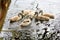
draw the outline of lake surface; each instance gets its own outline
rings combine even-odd
[[[43,10],[45,12],[50,13],[55,15],[55,19],[53,20],[51,20],[47,23],[50,23],[52,27],[53,26],[57,26],[55,28],[56,30],[60,30],[60,0],[12,0],[11,4],[7,13],[7,14],[4,25],[2,30],[10,30],[7,28],[14,28],[12,29],[20,27],[19,26],[19,22],[16,22],[12,24],[10,24],[8,19],[16,15],[21,11],[19,10],[29,9],[36,10],[36,8],[35,8],[38,2],[38,5],[39,3],[38,8],[39,8]],[[31,28],[35,29],[38,28],[36,29],[40,28],[35,26],[37,25],[33,24],[34,22],[32,24],[33,27],[29,28],[30,30]],[[38,25],[41,26],[40,29],[44,28],[45,26],[42,24]],[[7,33],[6,32],[2,32],[2,35],[5,36],[7,35],[3,33]],[[27,27],[26,29],[28,29]],[[52,23],[53,24],[51,24],[51,23]]]

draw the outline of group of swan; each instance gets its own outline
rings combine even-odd
[[[43,13],[43,11],[39,11],[39,12],[31,10],[22,10],[18,15],[10,18],[10,22],[13,22],[21,20],[21,19],[27,15],[31,17],[29,17],[23,20],[23,22],[19,25],[23,27],[30,25],[32,20],[31,19],[35,18],[35,20],[42,21],[49,21],[50,19],[54,19],[54,15],[46,13]],[[41,14],[40,15],[40,13],[41,13]]]

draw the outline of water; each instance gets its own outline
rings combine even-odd
[[[59,24],[60,20],[60,17],[59,19],[60,15],[60,0],[12,0],[11,4],[7,13],[7,14],[4,25],[2,30],[8,30],[8,28],[13,28],[20,27],[19,24],[19,22],[16,22],[12,24],[10,24],[8,19],[16,15],[20,12],[20,10],[28,9],[32,9],[32,7],[34,11],[37,3],[39,4],[38,8],[42,9],[46,14],[46,12],[49,13],[54,14],[55,18],[54,20],[50,20],[49,23],[50,23],[53,28],[54,25],[56,30],[60,30],[60,24],[59,26],[60,22]],[[29,29],[33,28],[31,29],[36,29],[37,28],[38,30],[39,26],[38,28],[34,23],[33,25],[34,21],[32,24],[32,27]],[[46,26],[44,24],[40,24],[41,28],[39,29],[42,29]],[[34,5],[31,5],[32,4]],[[52,23],[53,24],[51,24],[51,23]],[[50,26],[50,28],[51,28],[51,27]]]

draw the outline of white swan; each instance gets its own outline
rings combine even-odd
[[[28,15],[31,11],[32,10],[23,10],[21,11],[23,16],[24,16]]]
[[[31,19],[29,18],[27,19],[25,19],[20,25],[21,27],[25,27],[30,25],[31,23]]]
[[[26,16],[26,15],[31,17],[32,19],[34,17],[35,11],[31,10],[22,10],[22,15],[25,16]]]
[[[22,19],[22,15],[16,15],[18,16],[14,16],[10,18],[10,23],[18,21],[21,19]]]
[[[41,21],[49,21],[49,19],[54,19],[54,15],[45,13],[41,15],[40,13],[36,12],[35,13],[35,17],[36,21],[40,20]],[[43,13],[42,10],[41,12]]]
[[[50,18],[45,16],[40,15],[42,16],[37,16],[36,19],[38,20],[45,21],[49,21]]]
[[[44,13],[43,16],[46,16],[52,19],[54,19],[54,15],[52,14]]]

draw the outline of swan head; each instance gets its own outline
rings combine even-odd
[[[22,13],[20,13],[19,12],[18,17],[21,17],[21,15],[23,19],[23,17]]]
[[[34,17],[38,16],[38,12],[35,12],[34,16],[36,16]]]
[[[40,15],[43,15],[43,10],[41,10],[38,12],[42,14]]]
[[[25,10],[20,11],[23,13],[24,11]]]

